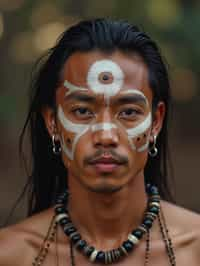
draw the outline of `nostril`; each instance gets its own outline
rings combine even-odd
[[[93,135],[93,139],[95,147],[112,147],[112,148],[117,146],[119,142],[119,138],[116,132],[113,132],[117,130],[108,131],[104,131],[102,130],[100,131],[96,131]]]

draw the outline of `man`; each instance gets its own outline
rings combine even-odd
[[[167,202],[171,194],[168,188],[166,167],[167,119],[170,98],[167,72],[156,44],[143,32],[126,22],[115,22],[103,19],[89,21],[84,21],[72,27],[65,32],[55,47],[51,49],[47,58],[39,70],[34,86],[32,101],[25,128],[31,125],[31,135],[33,166],[30,182],[31,193],[29,208],[29,218],[0,232],[0,266],[21,265],[93,265],[113,264],[122,265],[179,265],[184,266],[200,264],[200,216]]]

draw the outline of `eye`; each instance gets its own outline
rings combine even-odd
[[[89,109],[86,107],[78,107],[80,108],[75,108],[73,111],[74,114],[79,118],[89,118],[93,117],[93,112]]]
[[[123,110],[119,113],[119,117],[122,118],[127,119],[131,119],[135,118],[135,116],[141,113],[141,112],[135,109],[131,108],[127,108]]]

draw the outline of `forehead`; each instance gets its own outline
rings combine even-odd
[[[88,73],[92,65],[93,65],[97,62],[104,60],[109,60],[113,62],[119,66],[123,73],[123,84],[121,90],[126,89],[132,89],[130,88],[141,90],[146,96],[151,98],[152,93],[149,87],[148,76],[148,71],[147,67],[142,58],[142,57],[135,53],[129,52],[125,53],[118,50],[109,54],[98,51],[82,52],[76,52],[71,55],[67,60],[64,66],[63,73],[63,80],[67,80],[76,85],[77,86],[88,87],[87,80]]]

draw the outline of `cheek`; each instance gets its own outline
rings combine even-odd
[[[137,153],[145,152],[148,149],[150,136],[150,129],[149,129],[144,132],[140,134],[139,134],[135,137],[131,137],[127,135],[128,143],[129,146],[132,152]]]
[[[70,150],[72,150],[73,143],[75,136],[75,134],[70,132],[63,131],[61,135],[62,136],[62,140],[61,143],[62,141],[62,146],[64,145]]]
[[[72,160],[73,158],[73,141],[74,143],[75,134],[70,132],[62,131],[61,136],[61,145],[63,153],[64,159],[66,156],[68,160],[69,159]]]
[[[132,140],[135,146],[135,150],[138,152],[142,152],[147,150],[149,145],[150,131],[150,130],[147,131],[141,134]]]
[[[92,145],[91,138],[91,136],[89,132],[87,132],[81,136],[80,137],[76,145],[76,148],[74,154],[74,159],[82,164],[83,158],[84,157],[85,159],[85,156],[90,155],[94,152]]]

